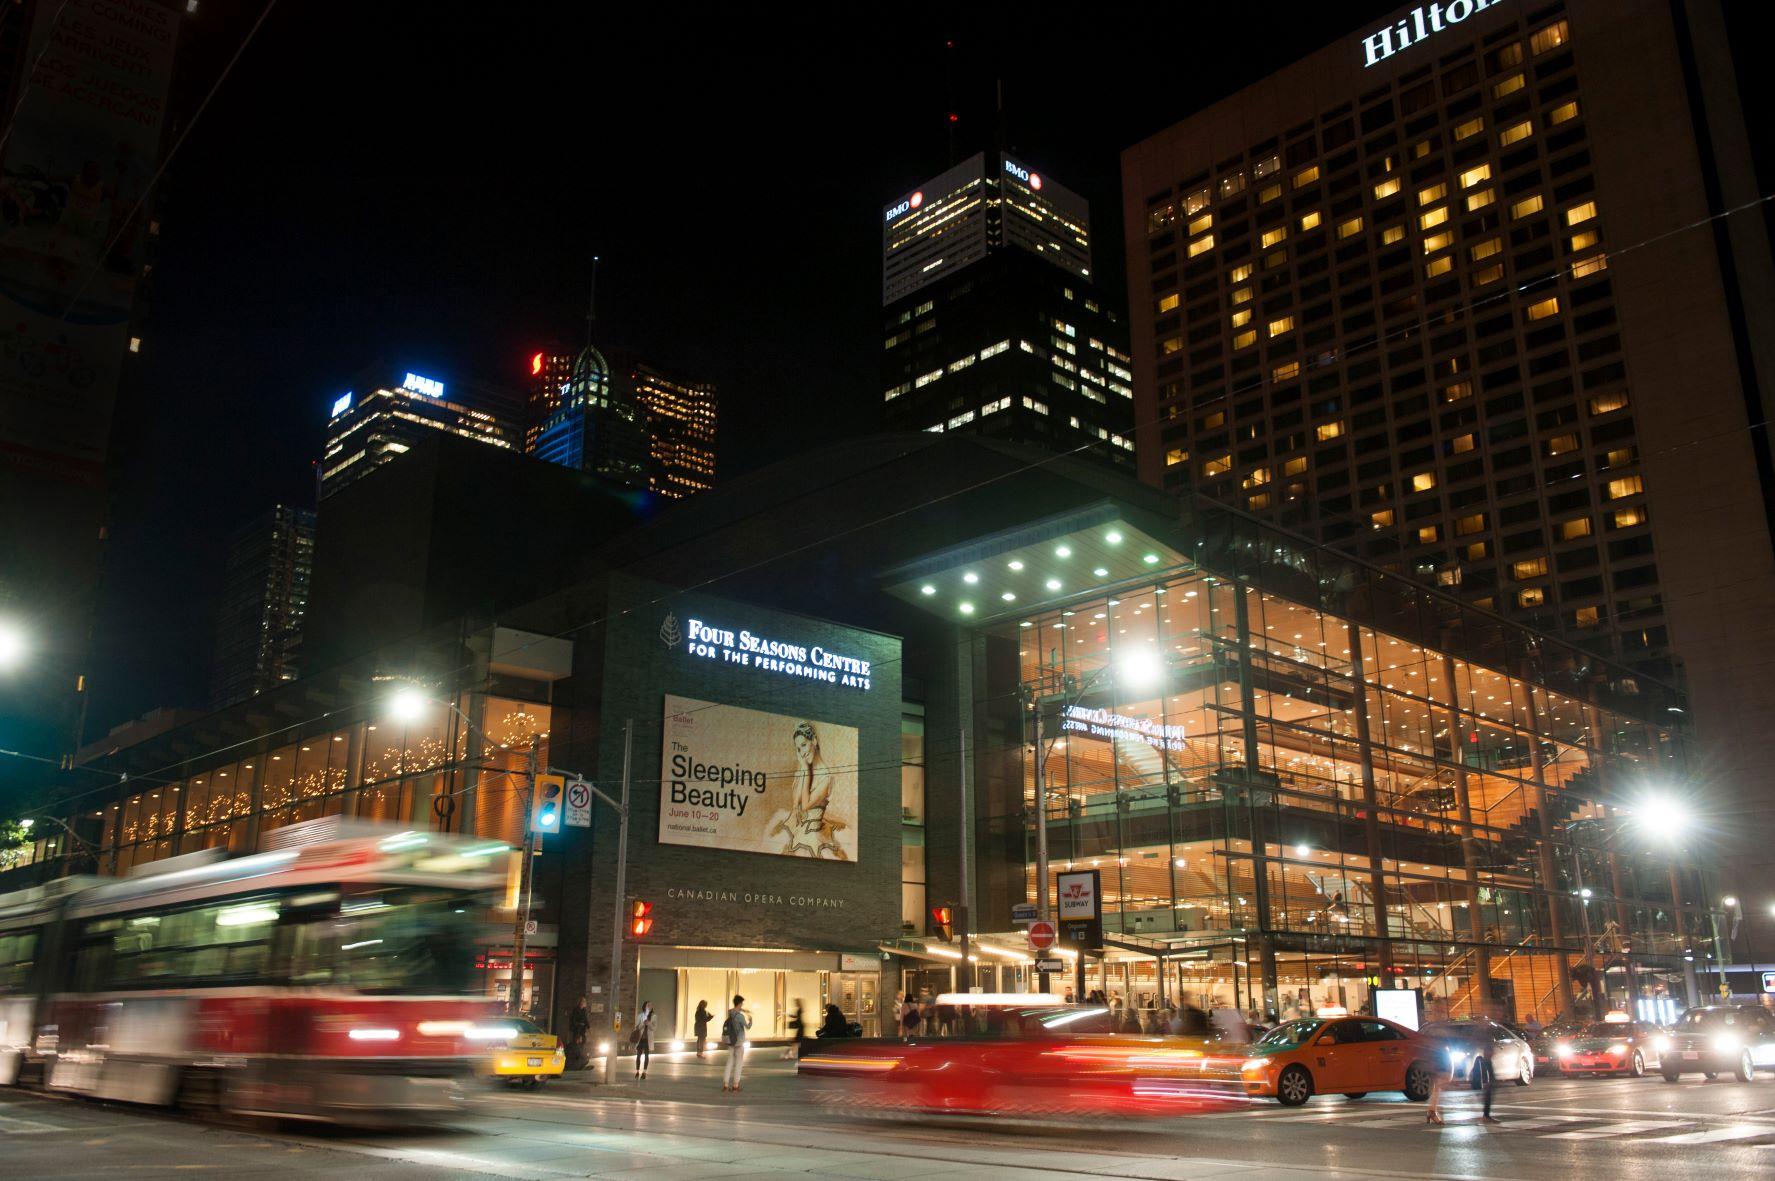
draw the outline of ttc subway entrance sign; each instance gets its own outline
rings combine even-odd
[[[564,821],[567,826],[589,828],[591,816],[591,794],[589,785],[582,780],[576,780],[568,786],[565,796],[566,807],[564,817]]]

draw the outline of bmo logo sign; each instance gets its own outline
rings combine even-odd
[[[884,220],[890,221],[920,207],[924,201],[922,191],[916,191],[907,198],[886,211]]]
[[[1036,173],[1019,165],[1007,158],[1003,161],[1005,171],[1019,180],[1029,185],[1031,189],[1039,191],[1042,187],[1042,178]]]

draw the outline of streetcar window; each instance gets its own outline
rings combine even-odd
[[[427,887],[397,887],[350,893],[341,899],[338,909],[292,914],[286,921],[290,983],[348,988],[365,993],[396,994],[454,994],[474,991],[475,938],[480,928],[479,900],[456,891]]]
[[[35,961],[39,937],[39,931],[29,931],[0,934],[0,993],[23,991],[29,986]]]
[[[212,986],[265,979],[271,941],[281,909],[274,895],[233,898],[180,909],[92,920],[83,926],[75,959],[75,986],[78,991],[167,987],[177,985]]]

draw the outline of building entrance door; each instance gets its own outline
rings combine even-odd
[[[862,1026],[864,1037],[880,1036],[878,995],[879,975],[874,973],[827,972],[826,977],[826,1004],[836,1004],[849,1020]],[[823,1022],[823,1015],[818,1019]]]

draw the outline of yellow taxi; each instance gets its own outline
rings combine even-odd
[[[1317,1094],[1341,1094],[1356,1098],[1372,1092],[1401,1092],[1412,1101],[1426,1100],[1439,1065],[1446,1071],[1446,1057],[1438,1058],[1438,1047],[1402,1025],[1372,1017],[1318,1017],[1285,1022],[1254,1043],[1239,1070],[1248,1096],[1274,1098],[1285,1106],[1300,1106]]]
[[[538,1088],[548,1078],[561,1076],[565,1067],[565,1054],[559,1038],[544,1031],[533,1022],[519,1018],[499,1018],[476,1030],[476,1037],[494,1043],[489,1067],[491,1074],[514,1085]]]

